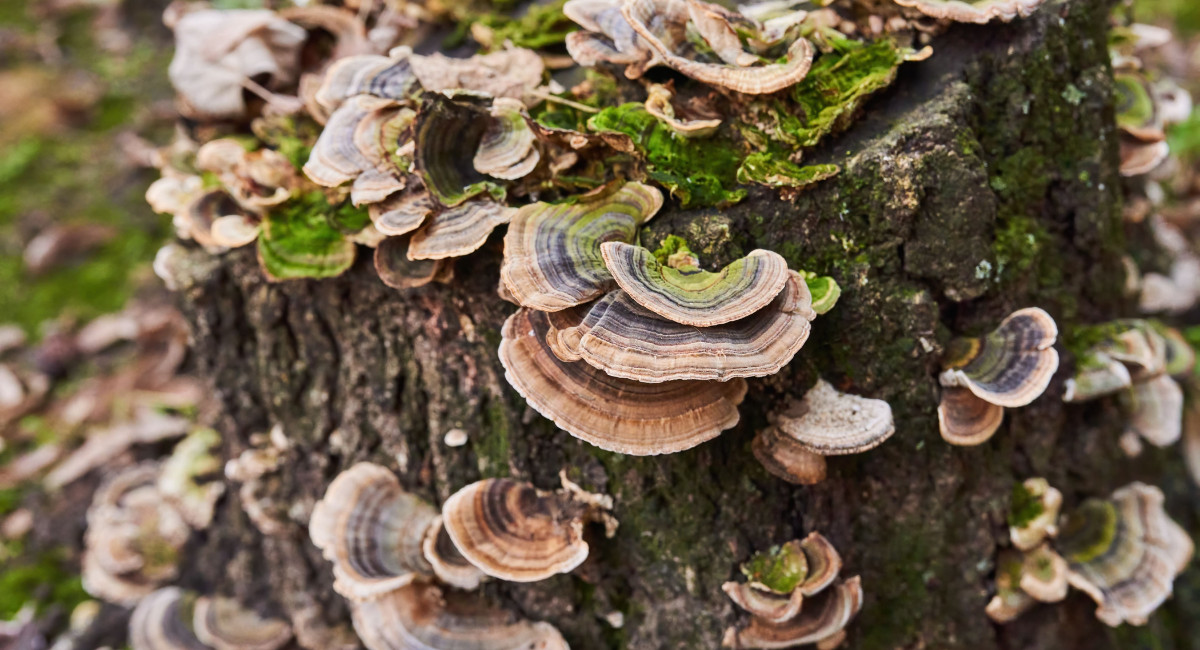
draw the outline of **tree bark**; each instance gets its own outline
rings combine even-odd
[[[1133,462],[1117,447],[1121,418],[1113,401],[1078,406],[1061,403],[1063,371],[1040,401],[1009,413],[997,437],[978,448],[945,445],[937,432],[938,357],[952,335],[985,331],[1014,309],[1036,305],[1051,311],[1068,340],[1071,327],[1133,313],[1123,294],[1121,196],[1107,41],[1107,2],[1048,2],[1033,18],[1009,25],[957,26],[935,41],[931,60],[904,66],[893,88],[873,100],[853,127],[807,158],[841,165],[842,173],[789,202],[763,189],[730,209],[684,211],[669,202],[643,239],[683,235],[706,262],[719,266],[756,247],[780,251],[793,267],[832,275],[845,290],[838,306],[817,321],[809,343],[781,374],[751,382],[739,426],[693,451],[640,459],[603,452],[564,433],[530,410],[506,382],[496,356],[500,326],[513,308],[495,295],[501,246],[498,233],[481,252],[457,261],[455,281],[400,293],[379,283],[365,249],[354,269],[337,280],[267,283],[250,252],[229,253],[179,294],[191,325],[199,373],[210,381],[229,458],[246,448],[250,435],[279,423],[292,445],[282,470],[266,484],[264,496],[280,506],[286,530],[266,537],[250,524],[235,493],[227,498],[185,576],[185,586],[236,595],[306,622],[300,640],[325,648],[348,629],[347,607],[332,590],[331,568],[306,538],[310,509],[337,472],[365,459],[394,469],[405,486],[438,504],[459,487],[482,477],[509,475],[554,488],[561,468],[587,489],[613,494],[620,528],[611,540],[590,529],[591,557],[575,573],[528,585],[491,582],[484,589],[528,617],[556,624],[576,650],[716,648],[724,628],[742,617],[719,588],[750,554],[815,530],[827,536],[845,557],[844,575],[862,575],[866,606],[848,630],[851,648],[1116,648],[1155,636],[1160,647],[1197,648],[1200,575],[1194,568],[1177,581],[1177,594],[1144,630],[1108,630],[1092,617],[1093,604],[1077,592],[1061,605],[1039,607],[1008,627],[993,626],[985,616],[996,548],[1007,536],[1005,517],[1014,481],[1042,475],[1065,492],[1068,506],[1140,478],[1162,485],[1173,517],[1195,530],[1199,512],[1176,450],[1151,450]],[[803,393],[820,375],[844,390],[887,400],[895,411],[896,435],[867,454],[830,458],[828,480],[813,487],[795,487],[767,475],[749,450],[770,409]],[[455,427],[469,434],[467,446],[447,448],[441,437]],[[614,611],[625,617],[618,629],[603,619]]]

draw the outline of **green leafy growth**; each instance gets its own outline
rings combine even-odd
[[[253,121],[252,128],[255,135],[269,147],[277,151],[286,158],[299,170],[308,160],[322,127],[305,114],[301,116],[284,116],[266,117]]]
[[[778,593],[790,593],[806,579],[808,571],[807,559],[798,542],[793,541],[781,546],[775,546],[766,551],[757,553],[741,567],[743,574],[752,582],[759,583]]]
[[[341,232],[348,235],[360,232],[370,223],[369,213],[366,209],[354,206],[351,202],[347,201],[334,209],[329,218],[330,225]]]
[[[539,49],[563,44],[567,34],[577,30],[578,26],[563,14],[563,6],[566,0],[556,0],[552,3],[531,6],[527,12],[519,18],[514,18],[501,14],[487,14],[480,17],[477,21],[493,30],[493,46],[498,49],[507,41],[518,47],[533,49]]]
[[[1195,160],[1200,158],[1200,108],[1193,111],[1187,120],[1181,123],[1173,125],[1168,128],[1168,140],[1172,154],[1179,156],[1182,160]]]
[[[34,603],[39,614],[53,605],[58,605],[67,613],[89,597],[83,588],[80,576],[74,575],[65,568],[67,554],[59,549],[35,555],[27,560],[17,560],[0,572],[0,620],[10,620],[28,603]],[[10,545],[8,551],[20,551]]]
[[[793,88],[790,96],[796,106],[777,105],[779,130],[776,134],[793,147],[808,148],[815,146],[827,135],[847,128],[860,108],[871,95],[891,84],[904,57],[903,51],[888,38],[867,44],[850,41],[839,41],[836,45],[840,51],[820,56],[807,77]]]
[[[1025,527],[1036,518],[1044,513],[1044,506],[1041,499],[1028,490],[1024,483],[1014,484],[1011,497],[1010,508],[1007,519],[1010,526],[1017,528]]]
[[[267,275],[277,280],[335,277],[343,273],[353,264],[356,248],[331,222],[331,218],[340,208],[328,204],[324,195],[319,192],[310,192],[292,200],[267,215],[263,222],[263,231],[258,240],[259,259]]]
[[[804,189],[818,182],[832,177],[840,172],[839,166],[834,164],[811,165],[802,167],[791,162],[785,158],[767,153],[755,153],[747,157],[737,171],[737,179],[743,183],[758,183],[777,188],[785,187],[796,189]]]
[[[680,138],[637,103],[629,103],[618,106],[605,108],[587,121],[588,128],[596,132],[622,133],[629,136],[638,152],[644,156],[648,164],[648,174],[650,178],[668,188],[681,202],[684,207],[727,206],[741,201],[746,195],[745,190],[735,189],[737,182],[737,171],[744,157],[735,143],[719,135],[702,141]]]
[[[841,294],[840,286],[832,277],[820,276],[813,272],[799,271],[804,279],[812,296],[812,308],[819,315],[825,314],[835,306]]]
[[[687,241],[681,237],[671,234],[666,237],[659,248],[655,250],[653,254],[659,263],[666,266],[671,256],[681,252],[692,252]]]

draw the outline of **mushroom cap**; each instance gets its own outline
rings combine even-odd
[[[284,646],[292,637],[291,627],[282,620],[264,618],[243,606],[235,600],[227,598],[202,596],[195,601],[193,623],[196,639],[214,650],[276,650]]]
[[[780,595],[786,595],[796,591],[804,584],[809,575],[808,558],[799,540],[792,540],[788,542],[754,554],[740,569],[754,587]]]
[[[570,650],[558,630],[546,623],[521,620],[511,613],[483,605],[476,599],[463,597],[457,594],[444,594],[436,587],[422,583],[413,583],[372,600],[352,603],[352,618],[355,630],[366,647],[373,650]]]
[[[998,328],[982,338],[970,340],[970,351],[951,362],[951,367],[941,375],[941,383],[945,386],[961,386],[969,389],[977,396],[993,404],[1009,408],[1025,406],[1043,393],[1058,367],[1059,359],[1057,351],[1053,348],[1058,332],[1056,322],[1041,308],[1026,308],[1015,312],[1002,321]]]
[[[1128,392],[1123,394],[1125,404],[1129,412],[1127,430],[1134,432],[1155,446],[1164,447],[1175,443],[1181,437],[1184,402],[1183,391],[1177,381],[1167,375],[1160,375],[1151,379],[1135,383]]]
[[[742,629],[730,628],[726,631],[723,641],[723,647],[742,648],[782,649],[808,643],[816,643],[840,633],[861,608],[863,595],[860,580],[857,576],[838,584],[806,602],[800,614],[788,621],[778,624],[773,624],[761,619],[752,619],[749,626]]]
[[[354,145],[369,163],[355,179],[352,188],[351,199],[355,206],[377,203],[406,187],[408,174],[412,161],[412,126],[416,113],[410,108],[385,104],[367,113],[356,125],[353,135]]]
[[[1055,545],[1069,563],[1069,582],[1092,597],[1098,603],[1097,618],[1112,627],[1123,623],[1144,624],[1149,616],[1171,593],[1174,578],[1193,556],[1192,539],[1164,512],[1162,491],[1155,487],[1134,483],[1114,492],[1110,500],[1089,499],[1067,516]]]
[[[1170,146],[1166,140],[1149,143],[1141,141],[1122,133],[1120,139],[1120,174],[1125,177],[1137,177],[1152,172],[1165,162],[1170,157]]]
[[[339,474],[329,486],[322,500],[314,508],[308,528],[313,543],[334,566],[335,590],[350,600],[371,598],[409,583],[419,574],[431,575],[432,569],[423,556],[422,543],[426,530],[438,513],[434,507],[402,489],[395,475],[385,468],[369,463],[359,463]]]
[[[812,596],[822,591],[836,579],[842,567],[842,561],[840,555],[829,541],[820,533],[812,532],[804,539],[800,541],[799,546],[804,553],[808,564],[808,573],[804,581],[798,589],[807,596]]]
[[[1162,141],[1166,136],[1163,122],[1151,84],[1144,76],[1131,70],[1114,73],[1114,89],[1117,100],[1116,112],[1117,124],[1122,131],[1140,141],[1151,143]]]
[[[453,207],[486,191],[496,198],[503,193],[502,188],[474,168],[473,154],[478,150],[490,122],[487,118],[491,102],[491,96],[456,91],[451,97],[444,94],[429,92],[424,95],[415,121],[415,166],[431,197],[442,206]]]
[[[1063,400],[1067,402],[1082,402],[1118,392],[1131,386],[1133,382],[1129,368],[1124,364],[1104,352],[1091,351],[1076,361],[1076,374],[1065,382]]]
[[[574,436],[603,449],[633,455],[652,455],[686,450],[711,439],[739,422],[738,406],[745,396],[747,385],[741,378],[723,382],[675,381],[650,384],[613,377],[583,362],[564,362],[555,355],[547,343],[547,333],[552,329],[545,313],[522,308],[507,320],[503,329],[499,357],[506,370],[506,378],[534,409]]]
[[[825,480],[827,473],[827,462],[824,456],[810,451],[791,437],[779,431],[778,427],[770,426],[757,434],[752,444],[752,450],[756,458],[769,473],[790,483],[802,485],[813,485]]]
[[[1191,373],[1195,367],[1197,358],[1195,350],[1178,329],[1163,326],[1160,331],[1165,342],[1165,363],[1163,371],[1173,377],[1181,377]]]
[[[793,276],[783,258],[775,252],[759,249],[731,263],[719,272],[708,272],[689,265],[678,269],[660,263],[652,252],[644,248],[618,241],[610,241],[599,245],[605,264],[615,281],[636,303],[665,318],[685,325],[709,327],[745,318],[764,308],[776,298]]]
[[[221,437],[214,429],[199,427],[177,444],[171,456],[163,463],[157,482],[158,491],[177,508],[179,513],[190,526],[199,530],[206,529],[212,520],[217,500],[224,494],[225,484],[219,480],[203,480],[208,476],[219,475],[223,465],[219,457]]]
[[[417,178],[407,180],[405,190],[394,194],[380,202],[370,205],[368,209],[369,217],[379,232],[391,236],[405,235],[419,228],[434,210],[436,205]]]
[[[211,650],[211,648],[198,640],[192,629],[192,611],[195,595],[176,587],[166,587],[149,594],[138,602],[129,621],[129,641],[133,650]]]
[[[488,479],[468,485],[452,495],[443,505],[442,524],[457,549],[471,563],[488,575],[513,582],[532,582],[571,571],[586,559],[589,548],[583,537],[582,511],[570,513],[569,501],[557,495],[540,492],[530,484],[507,479]]]
[[[329,224],[324,213],[289,214],[271,210],[262,223],[262,230],[257,243],[258,259],[269,280],[278,281],[300,278],[317,278],[336,277],[352,267],[357,251],[356,245]]]
[[[683,0],[626,0],[621,7],[621,13],[632,28],[655,53],[660,62],[687,76],[707,84],[717,86],[745,94],[769,94],[785,89],[804,79],[811,67],[815,52],[812,44],[803,38],[798,38],[788,47],[784,62],[753,66],[696,61],[676,53],[676,49],[682,49],[686,42],[679,34],[686,29],[688,10]],[[706,3],[695,3],[700,6],[717,7]]]
[[[997,592],[985,607],[986,614],[991,620],[999,624],[1005,624],[1011,622],[1033,607],[1038,602],[1018,586],[1024,571],[1024,555],[1012,549],[1002,549],[997,557],[995,583]]]
[[[937,19],[947,19],[952,21],[982,24],[996,20],[1008,23],[1018,17],[1029,17],[1046,0],[894,0],[897,5],[914,8],[924,14]]]
[[[408,59],[411,53],[407,48],[397,48],[390,57],[371,54],[345,57],[332,62],[324,74],[321,84],[314,96],[315,101],[331,114],[346,100],[361,94],[399,101],[409,100],[418,95],[421,89]]]
[[[422,87],[430,94],[446,91],[465,90],[497,97],[520,99],[542,83],[545,66],[540,55],[529,49],[515,47],[486,54],[475,55],[467,58],[453,58],[437,53],[426,56],[410,56],[412,68]]]
[[[711,327],[697,328],[662,318],[633,301],[623,290],[612,291],[593,303],[581,321],[577,310],[564,310],[549,318],[558,336],[552,335],[548,339],[563,346],[559,356],[565,360],[581,359],[613,376],[648,383],[676,380],[726,380],[736,377],[764,376],[774,374],[787,364],[807,341],[813,317],[807,286],[801,277],[793,272],[791,279],[770,305],[743,319]]]
[[[839,392],[823,379],[818,379],[817,383],[806,393],[795,414],[779,413],[775,415],[775,426],[810,451],[823,455],[844,455],[867,451],[885,442],[895,431],[891,408],[887,402]]]
[[[303,171],[308,178],[319,185],[330,187],[336,187],[354,180],[366,170],[373,168],[374,164],[358,146],[355,136],[360,124],[374,113],[388,110],[395,106],[395,101],[360,94],[349,99],[333,112],[313,147],[308,160],[303,167]]]
[[[1069,586],[1067,578],[1068,569],[1067,562],[1047,544],[1043,544],[1025,554],[1024,564],[1019,587],[1039,602],[1054,603],[1066,598]]]
[[[581,26],[582,30],[567,35],[566,44],[568,52],[576,62],[585,67],[592,67],[603,61],[627,66],[626,75],[635,79],[659,60],[646,42],[637,33],[621,13],[622,0],[570,0],[563,5],[563,12],[567,17]]]
[[[516,99],[501,97],[493,100],[490,112],[491,119],[483,135],[473,160],[474,168],[481,173],[505,180],[514,180],[522,178],[534,170],[541,158],[540,153],[535,145],[537,138],[527,121],[524,104]]]
[[[482,246],[495,228],[509,222],[516,210],[488,198],[480,198],[464,202],[460,205],[437,212],[413,233],[408,249],[409,259],[443,259],[468,255]]]
[[[450,586],[465,590],[475,590],[487,576],[482,571],[472,564],[460,553],[442,524],[443,519],[440,514],[428,528],[422,544],[424,557],[432,567],[437,579]]]
[[[408,256],[411,236],[386,237],[376,248],[374,255],[374,264],[380,280],[389,287],[402,290],[423,286],[437,279],[452,262],[445,260],[413,260]]]
[[[257,239],[260,232],[260,225],[258,220],[243,214],[232,214],[218,217],[212,223],[210,227],[210,236],[216,245],[231,248],[235,248],[251,244]]]
[[[1057,523],[1063,499],[1062,493],[1051,485],[1045,478],[1035,477],[1025,480],[1014,492],[1012,508],[1015,512],[1031,508],[1035,515],[1023,517],[1024,521],[1015,521],[1010,517],[1010,538],[1015,548],[1022,551],[1029,551],[1039,546],[1049,537],[1057,536]]]
[[[662,207],[663,199],[660,191],[650,186],[631,182],[623,185],[611,192],[593,197],[581,197],[577,202],[556,204],[534,203],[520,208],[513,216],[505,238],[504,260],[501,269],[502,282],[520,305],[543,311],[557,311],[587,302],[613,287],[612,277],[605,266],[600,249],[602,243],[610,241],[634,241],[639,227],[651,218]]]
[[[785,595],[758,588],[748,583],[727,582],[722,585],[722,589],[738,607],[748,612],[753,616],[772,623],[781,623],[789,620],[800,614],[805,598],[798,589]]]
[[[959,387],[944,387],[938,409],[939,427],[941,435],[946,442],[958,446],[975,446],[990,440],[1002,423],[1005,409],[978,397],[968,389]]]

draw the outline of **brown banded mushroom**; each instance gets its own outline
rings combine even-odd
[[[613,241],[635,241],[639,227],[652,218],[662,206],[663,197],[658,189],[638,183],[626,183],[614,189],[594,196],[579,197],[576,202],[559,204],[535,203],[520,208],[513,216],[505,238],[504,260],[501,269],[502,283],[518,304],[542,311],[557,311],[581,304],[601,295],[613,287],[613,278],[605,266],[600,249],[603,243]]]
[[[962,22],[983,24],[995,20],[1009,22],[1019,17],[1024,18],[1032,15],[1046,0],[894,0],[895,4],[916,9],[922,13],[933,18]]]
[[[1022,554],[1011,549],[1006,549],[1001,551],[997,558],[995,582],[996,593],[990,600],[985,609],[987,615],[994,623],[1003,624],[1011,622],[1036,605],[1037,601],[1020,588],[1024,567],[1024,558]]]
[[[891,408],[887,402],[839,392],[825,380],[819,378],[814,387],[807,392],[802,400],[791,408],[773,414],[774,426],[807,450],[824,456],[854,454],[870,450],[886,441],[895,431]]]
[[[166,587],[149,594],[138,602],[129,620],[129,639],[132,650],[212,650],[209,646],[199,641],[192,628],[192,609],[196,596],[177,587]]]
[[[732,627],[725,631],[722,646],[732,648],[744,648],[781,649],[809,643],[820,643],[830,639],[839,638],[845,627],[861,608],[863,595],[860,578],[854,577],[837,584],[806,601],[799,615],[782,623],[771,623],[760,618],[753,618],[748,626],[740,629]]]
[[[709,272],[699,268],[698,261],[684,248],[672,255],[666,264],[660,262],[650,250],[620,241],[610,241],[599,245],[605,264],[617,284],[635,302],[666,319],[686,325],[706,328],[745,318],[761,310],[775,299],[794,276],[781,256],[774,252],[759,249],[731,263],[718,272]]]
[[[1173,580],[1191,560],[1194,548],[1191,538],[1163,509],[1163,493],[1156,487],[1133,483],[1114,492],[1109,500],[1088,499],[1066,517],[1055,545],[1069,564],[1069,583],[1088,594],[1097,604],[1096,617],[1104,623],[1114,627],[1123,623],[1141,625],[1171,594]]]
[[[825,456],[810,451],[793,438],[781,432],[777,427],[769,426],[757,434],[752,444],[752,452],[767,471],[777,477],[794,484],[805,485],[813,485],[825,480],[827,473],[827,462]]]
[[[529,484],[507,479],[487,479],[466,486],[447,499],[442,510],[442,525],[458,550],[468,561],[487,575],[514,582],[532,582],[571,571],[586,559],[589,548],[583,537],[583,517],[586,509],[565,494],[543,493]]]
[[[946,369],[939,377],[941,384],[946,387],[964,386],[978,397],[998,406],[1013,408],[1027,405],[1043,393],[1058,367],[1059,359],[1057,351],[1053,348],[1058,332],[1056,323],[1046,312],[1038,308],[1026,308],[1015,312],[1002,321],[996,330],[980,338],[957,339],[951,343],[944,364]]]
[[[1168,375],[1160,375],[1150,379],[1135,383],[1130,390],[1123,393],[1125,406],[1128,412],[1127,430],[1138,435],[1155,446],[1164,447],[1175,443],[1181,437],[1184,402],[1183,391],[1177,382]]]
[[[352,603],[351,613],[355,630],[368,650],[430,650],[448,648],[459,650],[568,650],[568,645],[556,628],[546,623],[525,621],[506,611],[490,607],[473,598],[466,598],[459,594],[444,594],[435,586],[417,582],[385,594],[376,599]]]
[[[581,26],[581,30],[569,33],[566,38],[566,46],[569,54],[580,66],[591,67],[603,62],[626,65],[625,73],[628,78],[635,79],[641,77],[647,69],[659,63],[659,59],[652,49],[634,30],[621,13],[622,0],[568,0],[563,7],[564,15]]]
[[[556,356],[546,341],[551,325],[545,313],[523,308],[509,318],[503,327],[499,356],[506,370],[506,378],[534,409],[574,436],[603,449],[634,455],[652,455],[682,451],[703,443],[735,425],[739,419],[737,407],[744,398],[747,388],[745,381],[739,378],[724,382],[674,381],[651,384],[612,377],[584,362],[565,362]]]
[[[771,623],[780,623],[793,619],[801,612],[805,599],[802,593],[797,589],[785,594],[781,594],[759,588],[749,583],[727,582],[722,585],[722,589],[737,606],[755,617]]]
[[[491,120],[483,135],[473,160],[474,168],[481,173],[505,180],[516,180],[528,175],[539,163],[541,156],[536,144],[536,135],[527,122],[524,105],[519,100],[506,97],[498,97],[492,101],[490,112]]]
[[[235,600],[221,597],[202,596],[195,600],[193,619],[193,628],[196,638],[203,644],[215,650],[277,650],[287,644],[292,637],[291,627],[282,620],[265,618],[244,607]]]
[[[198,530],[206,529],[213,519],[216,504],[225,491],[225,483],[210,478],[219,475],[222,465],[219,457],[221,437],[214,429],[201,428],[193,431],[177,444],[171,456],[163,463],[157,482],[158,491],[174,505],[180,514],[189,525]]]
[[[313,543],[334,566],[335,590],[350,600],[372,598],[407,584],[418,575],[432,575],[432,569],[423,556],[422,543],[426,530],[438,513],[434,507],[402,489],[396,476],[385,468],[369,463],[358,463],[337,476],[327,489],[324,498],[314,507],[308,530]]]
[[[406,290],[424,286],[434,281],[446,282],[453,274],[453,266],[450,260],[414,260],[409,257],[410,236],[386,237],[376,248],[374,254],[374,266],[381,281],[388,286],[400,290]]]
[[[1014,492],[1012,509],[1023,513],[1030,508],[1035,514],[1012,521],[1009,528],[1010,536],[1013,546],[1022,551],[1029,551],[1041,545],[1046,539],[1058,535],[1057,523],[1063,500],[1062,493],[1051,485],[1045,478],[1036,477],[1025,480]]]
[[[748,612],[757,620],[774,625],[788,622],[800,615],[808,598],[816,595],[833,583],[841,569],[841,558],[828,540],[815,531],[803,540],[794,540],[755,555],[740,568],[748,579],[747,583],[727,582],[721,588],[739,607]]]
[[[415,99],[421,89],[409,61],[411,51],[406,48],[397,48],[387,57],[374,54],[351,56],[335,60],[326,71],[314,96],[316,103],[323,109],[326,115],[332,114],[345,101],[355,96],[366,95],[403,102]]]
[[[943,389],[938,408],[939,430],[943,439],[950,444],[961,446],[972,446],[981,444],[991,438],[1002,424],[1005,409],[978,397],[967,388],[953,387]]]
[[[771,303],[756,313],[735,321],[710,327],[696,328],[665,319],[636,303],[623,290],[612,291],[593,303],[581,319],[579,312],[582,308],[554,313],[549,319],[554,328],[548,339],[557,355],[564,360],[582,360],[612,376],[650,383],[674,380],[726,380],[737,377],[767,376],[777,372],[788,363],[806,342],[815,314],[811,308],[811,298],[805,281],[793,272],[788,282]]]
[[[1148,174],[1163,164],[1170,156],[1170,146],[1166,140],[1150,143],[1144,142],[1130,136],[1122,134],[1119,139],[1120,159],[1119,171],[1123,177],[1134,177]]]
[[[1060,602],[1066,598],[1069,586],[1067,576],[1068,571],[1067,562],[1046,543],[1026,552],[1019,586],[1022,591],[1038,601],[1048,603]]]
[[[412,234],[407,253],[411,260],[437,260],[468,255],[481,247],[495,228],[509,222],[516,210],[496,201],[486,198],[477,198],[435,213],[418,229]]]
[[[365,95],[358,95],[346,101],[332,114],[312,150],[303,170],[307,177],[321,186],[335,187],[352,182],[351,196],[355,205],[379,202],[404,188],[412,156],[408,131],[416,115],[411,109],[399,107],[394,100]]]
[[[522,100],[541,84],[545,68],[542,58],[534,51],[523,48],[511,48],[484,54],[480,54],[465,58],[453,58],[437,53],[426,56],[412,55],[410,59],[412,69],[423,89],[431,93],[462,90],[485,94],[492,97]]]
[[[368,214],[376,229],[384,235],[393,236],[405,235],[419,228],[434,210],[436,206],[418,178],[412,176],[407,180],[405,190],[394,194],[380,202],[368,206]]]
[[[429,526],[422,543],[424,557],[432,567],[437,578],[445,584],[459,589],[474,590],[488,576],[472,564],[460,553],[442,524],[443,519],[440,514]]]

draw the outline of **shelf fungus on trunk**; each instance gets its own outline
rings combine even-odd
[[[443,517],[439,514],[430,525],[424,537],[422,544],[424,556],[431,566],[435,575],[442,583],[462,590],[474,590],[488,576],[467,560],[458,549],[442,524]]]
[[[413,232],[406,254],[413,260],[434,260],[465,256],[480,248],[495,228],[509,222],[516,210],[489,198],[475,198],[454,207],[436,211],[420,228]]]
[[[492,98],[485,94],[459,91],[448,94],[428,93],[423,96],[415,125],[416,144],[415,151],[415,166],[432,198],[443,207],[455,207],[476,196],[486,193],[499,200],[504,197],[504,189],[500,182],[478,171],[473,162],[491,122],[488,118]]]
[[[788,282],[766,307],[741,319],[710,327],[694,327],[663,318],[640,305],[622,290],[612,291],[590,305],[550,314],[552,330],[547,339],[556,354],[563,360],[581,360],[615,377],[650,383],[678,380],[709,380],[726,381],[732,378],[766,376],[779,372],[806,343],[814,316],[807,284],[793,271]]]
[[[669,320],[685,325],[706,328],[745,318],[763,309],[775,299],[794,276],[781,256],[771,251],[759,249],[731,263],[717,273],[700,269],[698,260],[683,246],[663,264],[649,249],[618,241],[608,241],[599,246],[605,265],[619,287],[641,306]]]
[[[1097,604],[1096,617],[1107,625],[1116,626],[1125,623],[1140,625],[1171,595],[1173,580],[1191,560],[1194,548],[1191,538],[1164,510],[1162,491],[1155,487],[1135,482],[1118,490],[1107,500],[1089,499],[1067,515],[1055,545],[1068,562],[1070,584],[1088,594]]]
[[[535,169],[541,158],[538,148],[536,135],[528,123],[524,104],[515,98],[499,97],[493,100],[489,111],[490,119],[473,159],[474,168],[481,173],[504,180],[516,180],[524,177]]]
[[[1059,602],[1066,598],[1069,586],[1067,577],[1068,569],[1067,562],[1047,544],[1043,544],[1025,553],[1021,578],[1019,583],[1020,589],[1039,602],[1050,603]]]
[[[418,650],[450,648],[457,650],[569,650],[568,645],[556,628],[547,623],[523,620],[511,613],[488,605],[478,599],[455,593],[444,593],[437,587],[424,583],[416,582],[372,600],[352,603],[351,608],[353,625],[364,645],[370,650]]]
[[[1041,308],[1026,308],[1009,315],[994,331],[980,338],[962,338],[952,341],[943,362],[944,371],[938,378],[944,389],[938,411],[941,435],[949,443],[959,445],[978,445],[989,440],[999,427],[1003,417],[1003,408],[1014,408],[1027,405],[1043,393],[1058,368],[1059,356],[1054,347],[1058,332],[1056,322]]]
[[[374,253],[374,266],[381,281],[388,286],[400,290],[405,290],[424,286],[434,281],[446,282],[453,277],[453,266],[451,260],[435,259],[410,259],[409,252],[411,235],[387,237],[377,246]]]
[[[221,436],[213,429],[199,427],[177,444],[170,457],[163,463],[157,482],[158,491],[174,505],[179,513],[192,528],[202,530],[208,527],[213,518],[216,504],[225,491],[225,483],[219,480],[210,480],[214,476],[219,476],[222,469],[220,457]]]
[[[817,382],[805,395],[803,399],[783,410],[772,413],[769,417],[777,429],[811,452],[825,456],[853,454],[870,450],[886,441],[895,431],[891,408],[888,402],[839,392],[825,380],[819,378]]]
[[[775,426],[769,426],[757,433],[752,444],[752,451],[756,458],[769,473],[790,483],[802,485],[813,485],[824,481],[827,475],[827,462],[825,456],[813,452]]]
[[[579,197],[573,202],[554,204],[540,202],[524,206],[513,215],[505,237],[504,259],[501,268],[501,282],[519,305],[543,311],[559,311],[594,299],[614,286],[612,277],[605,265],[600,249],[603,243],[613,241],[631,242],[636,239],[639,228],[653,217],[664,203],[660,190],[651,186],[630,182],[596,195]]]
[[[748,626],[741,628],[732,627],[726,630],[723,640],[723,647],[738,648],[784,649],[804,644],[816,644],[822,648],[833,647],[844,638],[844,629],[860,610],[862,605],[863,593],[860,580],[857,576],[835,584],[813,597],[806,600],[798,615],[782,623],[772,623],[761,618],[752,618]]]
[[[176,587],[166,587],[148,594],[138,602],[129,620],[129,639],[132,650],[213,650],[210,646],[203,643],[197,638],[193,628],[193,620],[196,595]]]
[[[350,600],[373,598],[408,584],[419,575],[428,576],[434,572],[424,556],[422,542],[427,529],[437,515],[436,508],[402,489],[395,475],[385,468],[369,463],[358,463],[337,476],[327,489],[324,497],[314,508],[309,525],[309,534],[314,544],[334,566],[335,590]]]
[[[828,600],[817,595],[835,593],[834,599],[852,596],[855,589],[859,591],[856,598],[862,600],[857,577],[828,589],[835,581],[842,567],[840,556],[824,536],[813,531],[803,540],[793,540],[755,555],[740,567],[747,579],[747,583],[729,582],[722,585],[723,591],[742,609],[752,615],[750,626],[744,629],[730,628],[725,635],[725,646],[743,648],[783,648],[798,644],[837,640],[852,613],[844,619],[826,618],[834,614]],[[851,607],[857,611],[857,603]]]
[[[530,92],[542,83],[545,67],[541,55],[529,49],[513,47],[485,54],[479,54],[464,58],[449,57],[436,52],[426,56],[411,56],[411,65],[422,87],[430,93],[450,93],[463,90],[499,98],[526,99]]]
[[[333,188],[351,182],[351,199],[355,205],[376,203],[404,189],[409,168],[412,163],[412,130],[415,114],[411,108],[401,106],[394,100],[367,95],[358,95],[347,100],[332,114],[320,135],[303,169],[306,176],[319,185]]]
[[[108,479],[97,491],[87,513],[87,525],[82,562],[83,585],[89,594],[107,601],[129,606],[133,605],[160,585],[177,575],[178,554],[191,535],[191,529],[176,507],[159,491],[160,465],[152,461],[122,470]]]
[[[379,232],[388,236],[398,236],[407,234],[419,228],[436,207],[428,192],[418,177],[410,176],[406,182],[405,190],[398,192],[383,200],[368,207],[369,218]]]
[[[506,370],[506,378],[534,409],[574,436],[603,449],[633,455],[652,455],[682,451],[703,443],[738,423],[738,408],[748,387],[743,379],[736,378],[726,382],[710,382],[679,380],[657,383],[646,383],[613,377],[582,361],[565,361],[556,356],[546,338],[552,327],[547,313],[522,308],[508,319],[503,328],[499,356]]]
[[[1062,493],[1043,478],[1035,477],[1026,480],[1014,487],[1010,508],[1009,523],[1010,538],[1014,547],[1021,551],[1029,551],[1039,546],[1048,538],[1056,537],[1058,531],[1057,524],[1063,500]]]
[[[277,650],[285,646],[292,638],[292,628],[282,620],[265,618],[232,599],[214,596],[202,596],[196,599],[194,607],[193,627],[196,638],[203,644],[215,650]]]
[[[442,510],[442,525],[458,550],[470,563],[489,576],[515,582],[529,582],[542,580],[557,574],[570,572],[587,558],[589,547],[583,536],[584,520],[588,507],[564,492],[548,493],[539,491],[530,484],[507,479],[487,479],[466,486],[447,499]]]
[[[1181,386],[1171,377],[1164,374],[1147,380],[1135,383],[1130,389],[1122,393],[1123,404],[1128,414],[1126,431],[1135,434],[1155,446],[1162,447],[1168,446],[1178,441],[1182,434],[1182,423],[1184,404],[1184,396]]]
[[[1023,18],[1031,16],[1046,0],[893,0],[898,5],[913,8],[930,17],[960,22],[984,24],[995,20],[1009,22],[1019,17]]]
[[[989,601],[985,609],[987,616],[997,624],[1006,624],[1015,620],[1036,605],[1037,601],[1020,587],[1025,565],[1024,554],[1012,549],[1004,549],[998,555],[996,563],[995,587],[996,593]]]
[[[329,116],[347,100],[358,95],[369,95],[398,102],[409,102],[415,100],[422,90],[413,71],[409,58],[412,52],[407,48],[397,48],[388,56],[370,54],[350,56],[335,60],[329,65],[313,97],[320,110],[313,111],[315,116]]]

